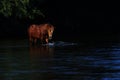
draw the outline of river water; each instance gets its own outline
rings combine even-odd
[[[107,42],[107,41],[92,43],[89,42],[89,43],[76,42],[76,43],[71,42],[57,41],[48,45],[36,46],[29,46],[28,41],[23,39],[19,40],[1,40],[0,45],[0,80],[120,80],[120,43],[118,42]]]

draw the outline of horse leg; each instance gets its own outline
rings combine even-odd
[[[41,44],[43,44],[44,40],[43,42],[43,37],[41,35],[40,40]]]
[[[29,40],[30,45],[32,45],[33,39],[30,35]]]
[[[45,40],[48,45],[48,38],[45,39]]]
[[[37,38],[34,39],[34,44],[38,43],[37,42]]]

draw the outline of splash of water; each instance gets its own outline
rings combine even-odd
[[[77,43],[67,42],[60,41],[56,41],[56,42],[46,44],[44,45],[55,46],[60,46],[58,47],[63,46],[70,46],[77,45]]]

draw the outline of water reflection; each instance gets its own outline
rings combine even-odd
[[[30,46],[30,51],[29,49],[30,53],[31,59],[51,59],[53,56],[54,51],[54,47],[50,47],[46,45],[42,46]]]
[[[82,45],[72,45],[68,43],[60,42],[55,43],[56,46],[51,45],[51,46],[46,45],[42,46],[30,46],[26,45],[24,41],[21,40],[20,42],[18,41],[12,43],[9,41],[6,45],[2,43],[0,43],[0,80],[120,80],[120,43],[111,43],[113,42],[105,43],[107,42],[100,44],[102,43],[90,44],[83,44],[82,42]],[[2,41],[5,43],[7,42]]]
[[[30,78],[31,76],[30,80],[41,80],[39,79],[43,80],[47,80],[45,79],[50,80],[53,75],[51,74],[53,74],[51,70],[49,70],[49,67],[54,66],[51,64],[53,64],[52,60],[54,52],[54,48],[52,47],[50,47],[46,45],[42,46],[31,46],[30,49],[30,68],[32,72],[30,75],[31,75]]]

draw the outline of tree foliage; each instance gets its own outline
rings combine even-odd
[[[34,6],[34,7],[31,5],[29,5],[33,3],[29,3],[34,1],[36,0],[0,0],[0,14],[6,17],[12,17],[22,19],[20,18],[25,18],[34,19],[36,15],[39,16],[45,17],[45,15],[41,12],[37,6]]]

